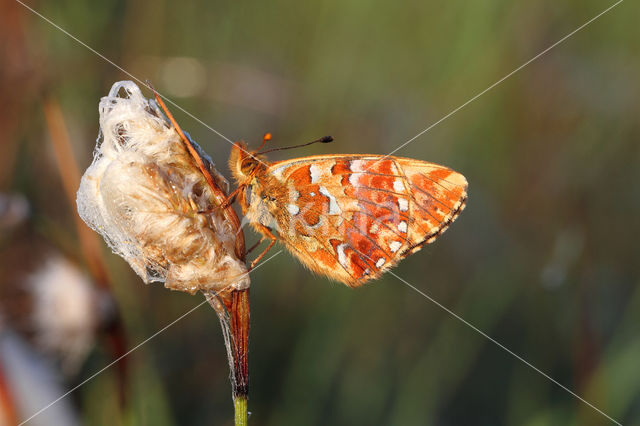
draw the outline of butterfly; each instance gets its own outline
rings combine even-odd
[[[256,231],[262,234],[261,242],[269,238],[269,246],[253,261],[252,267],[270,250],[278,238],[308,269],[353,287],[360,286],[369,280],[374,279],[409,255],[416,252],[442,234],[464,209],[467,198],[467,181],[463,175],[441,165],[413,159],[390,156],[358,154],[348,155],[337,154],[312,156],[270,163],[262,153],[248,151],[244,142],[237,142],[231,150],[229,165],[238,186],[230,198],[237,198],[245,217]],[[325,137],[313,142],[330,142],[333,138]],[[271,139],[268,133],[264,141]]]

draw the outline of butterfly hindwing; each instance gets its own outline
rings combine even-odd
[[[466,198],[467,181],[461,174],[442,166],[427,162],[390,156],[362,155],[331,155],[310,157],[274,163],[266,171],[278,185],[286,186],[288,194],[278,207],[285,212],[278,221],[280,237],[294,254],[313,270],[330,276],[351,286],[358,286],[370,279],[378,276],[385,270],[439,236],[463,209]]]

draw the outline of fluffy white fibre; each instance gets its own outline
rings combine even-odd
[[[74,371],[83,360],[93,344],[95,332],[98,320],[98,295],[88,277],[79,271],[75,266],[65,259],[58,255],[47,260],[42,267],[29,277],[29,284],[34,303],[32,320],[38,343],[45,351],[58,355],[62,362],[62,366],[65,371]]]
[[[167,288],[193,293],[199,290],[220,290],[229,286],[236,289],[248,288],[250,282],[245,264],[235,256],[235,232],[213,200],[210,190],[202,174],[193,161],[176,132],[154,102],[143,97],[140,90],[132,81],[114,83],[108,96],[102,98],[99,105],[101,133],[98,138],[93,162],[83,176],[77,196],[78,212],[84,221],[103,236],[113,251],[123,257],[146,283],[154,281],[164,282]],[[213,167],[211,160],[194,143],[219,185],[226,190],[229,184]]]

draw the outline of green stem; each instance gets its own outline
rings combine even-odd
[[[236,426],[247,426],[248,411],[247,410],[247,398],[242,396],[236,396],[234,399],[234,411],[235,409],[234,424]]]

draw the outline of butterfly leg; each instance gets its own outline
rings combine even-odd
[[[239,187],[226,197],[224,201],[219,206],[215,206],[209,209],[205,210],[199,210],[198,213],[201,214],[211,214],[219,210],[223,210],[232,205],[235,201],[241,188]]]
[[[264,251],[253,260],[248,270],[252,270],[258,263],[274,245],[276,241],[276,236],[272,233],[270,228],[260,224],[255,224],[259,229],[259,231],[263,234],[263,238],[258,242],[258,244],[268,237],[271,241]],[[257,244],[250,249],[252,250],[257,246]]]
[[[262,237],[251,247],[245,252],[245,257],[251,253],[254,249],[258,247],[260,243],[264,240],[265,237]]]
[[[228,195],[224,202],[219,206],[220,209],[224,209],[234,203],[239,191],[243,189],[240,185],[239,187],[235,189],[232,193]]]

